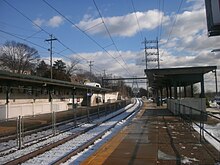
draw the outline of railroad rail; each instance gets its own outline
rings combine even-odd
[[[8,155],[2,157],[1,164],[13,164],[28,163],[26,164],[33,163],[54,164],[58,164],[65,161],[75,154],[84,149],[93,143],[102,136],[110,129],[114,127],[120,121],[125,119],[136,112],[139,108],[141,104],[140,100],[136,100],[135,103],[129,105],[113,113],[106,116],[93,121],[87,124],[84,124],[77,128],[70,130],[62,135],[55,136],[47,139],[47,140],[37,143],[26,148],[20,150]],[[53,159],[48,159],[48,153],[54,155]],[[30,148],[36,148],[32,151],[30,151]],[[23,153],[22,156],[18,153]]]
[[[40,116],[30,116],[24,117],[17,119],[11,119],[8,121],[0,121],[0,133],[1,131],[0,138],[0,157],[16,151],[44,140],[55,135],[60,134],[66,132],[70,130],[74,127],[78,127],[83,124],[91,121],[102,116],[105,116],[126,106],[129,103],[126,101],[119,101],[114,103],[106,103],[106,104],[88,108],[88,107],[73,109],[75,110],[70,110],[65,112],[61,112],[61,114],[57,114],[57,122],[53,124],[50,120],[52,114],[47,114]],[[11,128],[14,127],[14,131],[8,131],[8,128]],[[74,115],[74,111],[76,111],[76,118]],[[3,131],[7,129],[7,133]],[[39,123],[40,120],[40,125]]]

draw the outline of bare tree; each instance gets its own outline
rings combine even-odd
[[[39,60],[40,55],[39,57],[38,51],[34,48],[28,46],[28,45],[21,43],[13,41],[7,41],[4,45],[0,47],[0,60],[1,64],[3,67],[1,68],[6,68],[14,73],[17,73],[22,74],[27,71],[30,72],[32,72],[35,68]]]
[[[67,74],[72,75],[73,75],[74,71],[78,70],[77,65],[80,61],[78,59],[74,58],[71,59],[71,63],[69,66],[68,64],[66,70]]]

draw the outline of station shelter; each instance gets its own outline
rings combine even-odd
[[[216,66],[202,66],[200,67],[188,67],[174,68],[152,69],[145,69],[145,73],[147,77],[149,86],[153,90],[153,95],[158,106],[162,105],[162,98],[166,97],[167,107],[170,110],[175,114],[183,113],[187,113],[200,114],[200,111],[206,111],[205,85],[204,82],[204,74],[211,72],[215,73],[213,77],[215,83],[216,93],[218,92],[217,85]],[[199,97],[194,97],[194,85],[199,83],[200,92]]]

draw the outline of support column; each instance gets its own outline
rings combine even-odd
[[[184,97],[187,97],[186,86],[184,86]]]
[[[215,80],[216,92],[216,97],[218,94],[218,89],[217,76],[217,70],[216,69],[214,70],[215,76]]]
[[[169,85],[170,97],[172,100],[172,87],[170,86]]]
[[[182,98],[181,86],[179,86],[179,98]]]
[[[191,84],[191,97],[194,97],[193,84]]]
[[[177,82],[174,82],[174,99],[177,99]]]
[[[201,93],[200,97],[203,98],[205,97],[204,82],[204,78],[202,74],[201,77],[201,83],[200,81],[201,85]]]
[[[6,86],[6,118],[8,121],[9,115],[9,101],[10,91],[10,87],[8,86]]]
[[[160,105],[159,92],[157,88],[156,91],[156,102],[157,106],[161,106]]]
[[[51,87],[48,88],[49,92],[49,100],[50,104],[51,118],[52,122],[51,120],[52,126],[53,135],[57,134],[56,133],[56,115],[54,110],[53,109],[53,97],[52,99],[53,90],[52,92],[53,88]]]
[[[75,98],[75,90],[76,92],[75,86],[72,90],[72,109],[74,112],[74,122],[75,128],[77,126],[76,113],[75,100],[74,102]]]
[[[163,105],[162,101],[163,93],[163,88],[160,88],[160,105],[162,106]]]

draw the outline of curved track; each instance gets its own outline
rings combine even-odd
[[[141,105],[140,101],[136,99],[135,103],[130,105],[104,117],[93,121],[92,123],[85,124],[80,127],[70,130],[69,131],[54,137],[49,138],[46,140],[30,146],[21,150],[15,152],[11,154],[4,156],[0,163],[3,164],[18,164],[22,163],[27,164],[59,164],[66,161],[72,156],[83,150],[100,138],[110,129],[114,127],[118,122],[127,118],[138,110]]]

